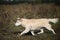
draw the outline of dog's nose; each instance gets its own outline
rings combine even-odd
[[[19,26],[21,24],[19,23],[15,23],[15,26]]]

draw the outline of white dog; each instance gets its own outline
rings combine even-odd
[[[58,20],[58,18],[49,19],[45,18],[39,19],[27,19],[21,18],[17,18],[17,20],[15,24],[15,26],[23,25],[21,26],[25,27],[25,29],[20,35],[19,33],[20,36],[30,31],[31,31],[32,35],[34,35],[35,37],[34,30],[41,30],[41,32],[36,33],[39,34],[44,32],[43,29],[40,28],[44,27],[49,30],[53,32],[54,35],[55,33],[53,29],[52,30],[51,24],[48,23],[51,22],[56,23]]]

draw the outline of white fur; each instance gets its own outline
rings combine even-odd
[[[18,21],[17,21],[15,24],[15,26],[18,26],[22,23]]]
[[[21,18],[19,21],[17,18],[17,22],[14,24],[17,26],[21,25],[26,28],[25,29],[20,35],[22,35],[29,32],[30,30],[33,36],[34,34],[35,36],[34,31],[35,30],[40,30],[42,31],[36,34],[39,34],[44,32],[43,29],[40,28],[44,27],[49,30],[53,32],[54,35],[55,33],[50,24],[48,23],[51,22],[56,23],[58,20],[58,18],[50,19],[43,18],[41,19],[27,19]]]
[[[56,23],[58,20],[58,18],[53,18],[55,19],[49,19],[50,22]]]

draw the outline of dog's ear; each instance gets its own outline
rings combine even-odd
[[[17,20],[21,20],[22,19],[18,17]]]
[[[22,18],[19,18],[18,16],[17,20],[22,21]]]

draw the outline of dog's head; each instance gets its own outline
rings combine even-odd
[[[17,26],[21,25],[21,18],[17,18],[17,20],[15,24],[15,26]]]

